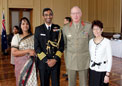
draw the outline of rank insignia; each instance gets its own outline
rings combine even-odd
[[[87,36],[88,36],[88,32],[82,31],[83,34]]]

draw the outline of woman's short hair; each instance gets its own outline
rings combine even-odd
[[[94,26],[98,26],[99,28],[103,29],[103,23],[99,20],[94,20],[92,23],[92,30]]]

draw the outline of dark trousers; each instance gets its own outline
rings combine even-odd
[[[48,63],[44,63],[38,59],[37,66],[39,70],[40,80],[41,83],[40,86],[50,86],[50,80],[51,78],[51,82],[52,86],[60,86],[60,81],[59,83],[60,75],[60,61],[56,63],[54,67],[50,68],[47,64]]]
[[[89,73],[89,86],[109,86],[109,84],[108,83],[104,83],[104,78],[106,74],[106,72],[99,72],[92,70],[90,70]]]

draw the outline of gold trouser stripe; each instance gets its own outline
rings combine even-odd
[[[43,51],[42,53],[36,55],[38,56],[41,61],[46,55]]]
[[[60,59],[62,55],[62,52],[58,51],[57,50],[56,54]]]

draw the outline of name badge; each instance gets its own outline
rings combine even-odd
[[[67,37],[71,37],[73,35],[70,34],[68,35],[67,36]]]
[[[46,36],[46,34],[39,34],[42,36]]]

